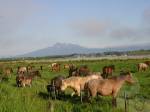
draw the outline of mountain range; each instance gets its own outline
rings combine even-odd
[[[127,51],[142,50],[150,50],[150,43],[142,44],[133,45],[127,46],[121,46],[105,48],[89,48],[83,47],[79,45],[74,44],[62,43],[57,43],[53,45],[53,46],[38,50],[31,52],[21,55],[17,56],[18,57],[36,57],[51,56],[62,55],[77,54],[82,54],[97,53],[107,52],[116,51]]]

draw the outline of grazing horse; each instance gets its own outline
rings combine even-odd
[[[66,78],[63,76],[59,76],[61,75],[57,76],[51,79],[51,84],[47,85],[47,90],[50,94],[52,97],[52,93],[56,92],[54,93],[56,93],[56,97],[60,96],[60,95],[62,92],[60,88],[62,83],[62,80]]]
[[[28,76],[25,76],[21,78],[20,79],[19,81],[21,82],[21,86],[24,87],[27,85],[31,87],[32,83],[32,77]]]
[[[148,65],[149,67],[150,65],[150,61],[145,61],[144,63]]]
[[[113,106],[117,106],[116,99],[118,93],[120,89],[125,82],[132,83],[130,84],[134,83],[134,81],[132,77],[132,74],[129,72],[123,74],[127,74],[125,75],[121,75],[117,77],[114,77],[106,79],[97,79],[91,80],[85,84],[85,87],[84,87],[86,91],[88,91],[90,94],[90,96],[94,97],[98,94],[99,94],[103,96],[112,96],[112,102]]]
[[[140,63],[136,66],[138,66],[138,71],[146,71],[144,70],[148,69],[148,65],[144,63]]]
[[[19,65],[17,72],[17,74],[22,74],[23,72],[23,74],[27,72],[27,67],[20,67]]]
[[[69,69],[71,65],[69,64],[64,64],[64,69]]]
[[[73,76],[66,79],[62,80],[61,90],[64,91],[65,89],[69,87],[70,88],[74,90],[74,92],[70,95],[73,96],[75,94],[77,94],[79,97],[80,95],[81,90],[84,90],[84,87],[85,83],[89,81],[89,80],[96,79],[101,79],[103,78],[99,75],[88,75],[90,76],[83,77],[77,76]]]
[[[51,69],[52,71],[56,71],[56,72],[60,71],[60,64],[58,63],[52,63],[51,65]]]
[[[5,69],[4,67],[3,73],[4,71],[4,75],[9,76],[13,73],[13,69],[10,67],[6,67]]]
[[[69,77],[72,76],[86,76],[90,74],[90,69],[86,66],[88,65],[83,65],[78,68],[73,65],[73,66],[70,67],[69,72]]]
[[[108,66],[104,66],[103,69],[103,73],[102,74],[103,78],[108,78],[109,75],[113,76],[112,75],[113,71],[115,70],[115,66],[114,65],[110,65]]]
[[[81,76],[85,76],[89,75],[90,71],[90,70],[87,65],[82,65],[78,70],[79,75]]]
[[[32,76],[33,78],[36,77],[41,77],[41,75],[39,71],[40,70],[32,70],[28,72],[28,76]]]
[[[28,76],[23,73],[22,74],[18,74],[16,77],[16,83],[18,87],[22,87],[20,86],[25,87],[27,85],[31,87],[33,77],[32,76]]]
[[[74,65],[72,65],[74,64],[70,65],[69,70],[69,77],[74,76],[79,76],[78,72],[78,68]]]

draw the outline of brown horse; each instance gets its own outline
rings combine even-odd
[[[78,68],[74,65],[72,63],[69,67],[69,77],[74,76],[79,76],[78,71],[77,72]]]
[[[25,76],[21,78],[20,79],[19,81],[21,82],[21,86],[24,87],[27,85],[31,87],[32,83],[32,77],[28,77],[30,76],[26,77]]]
[[[69,77],[72,76],[88,76],[90,74],[90,70],[87,65],[83,65],[78,68],[75,66],[71,66],[69,70]]]
[[[27,72],[32,71],[35,66],[31,66],[29,65],[25,68],[27,68]]]
[[[129,72],[123,74],[127,74],[125,75],[121,75],[117,77],[114,77],[106,79],[97,79],[91,80],[85,84],[85,90],[87,90],[90,94],[90,96],[94,97],[98,94],[102,95],[103,96],[112,96],[112,100],[113,106],[117,106],[116,99],[118,93],[120,89],[125,82],[132,83],[130,84],[134,83],[134,81],[132,77],[132,74]]]
[[[148,65],[144,63],[140,63],[136,66],[138,67],[138,71],[146,71],[144,70],[148,69]]]
[[[18,87],[21,87],[21,82],[23,78],[24,80],[24,74],[18,74],[16,77],[16,83]]]
[[[20,86],[25,87],[27,85],[31,87],[33,76],[31,75],[25,75],[23,72],[22,74],[18,74],[16,77],[16,83],[18,87],[22,87]]]
[[[108,78],[109,74],[111,77],[114,70],[115,70],[115,66],[114,65],[110,65],[108,66],[104,66],[103,69],[103,73],[102,74],[103,78]]]
[[[60,71],[60,64],[58,63],[52,63],[51,66],[51,71],[56,71],[56,72]]]
[[[5,76],[9,76],[13,73],[13,69],[11,67],[8,67],[4,68],[3,72]]]
[[[51,84],[47,85],[47,90],[52,97],[52,93],[56,92],[54,93],[56,93],[56,97],[59,97],[60,96],[62,92],[60,88],[62,83],[62,80],[66,78],[65,77],[60,75],[58,76],[57,76],[51,79]]]
[[[148,65],[149,67],[150,65],[150,61],[145,61],[144,63]]]
[[[39,71],[40,70],[32,70],[28,72],[28,76],[32,76],[33,78],[36,77],[41,77],[41,75]]]
[[[87,65],[84,65],[80,66],[80,68],[78,70],[79,75],[81,76],[85,76],[89,75],[90,71],[90,70]]]

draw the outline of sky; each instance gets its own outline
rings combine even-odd
[[[100,48],[116,46],[120,46],[137,44],[150,43],[150,0],[0,0],[0,57],[7,56],[14,56],[19,54],[23,54],[29,52],[47,47],[54,45],[56,43],[70,43],[79,45],[90,48]]]

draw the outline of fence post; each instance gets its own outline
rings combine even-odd
[[[80,98],[81,104],[83,102],[82,98],[82,94],[81,85],[80,86]]]
[[[56,90],[55,85],[53,80],[53,84],[54,92],[54,98],[56,101]]]
[[[125,112],[127,112],[127,99],[126,92],[124,92],[124,99],[125,103],[124,101],[125,105]]]

